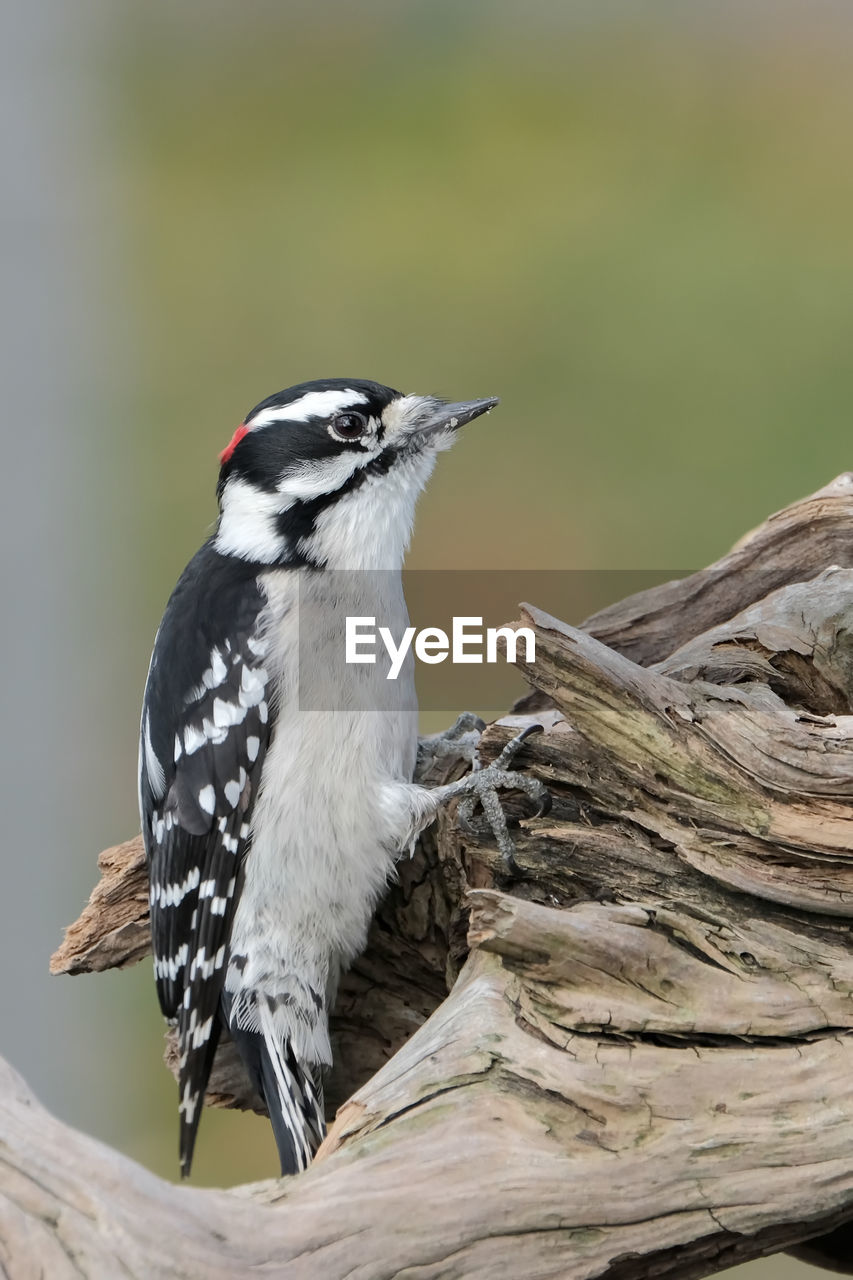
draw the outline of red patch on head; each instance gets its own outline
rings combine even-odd
[[[230,459],[237,446],[248,432],[249,428],[245,423],[241,423],[236,430],[228,446],[223,450],[219,456],[220,465],[225,465]]]

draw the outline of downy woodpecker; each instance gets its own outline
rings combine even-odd
[[[375,613],[377,602],[359,599],[372,572],[388,624],[398,636],[408,622],[400,575],[416,503],[440,450],[450,447],[458,427],[493,408],[494,398],[450,404],[361,380],[332,379],[305,383],[268,397],[248,414],[221,455],[216,530],[185,568],[168,604],[155,640],[144,696],[140,738],[140,809],[150,877],[150,910],[157,991],[164,1016],[178,1028],[181,1170],[188,1175],[207,1082],[222,1027],[226,1025],[269,1112],[284,1174],[306,1169],[324,1134],[321,1070],[332,1061],[327,1018],[339,975],[364,947],[372,912],[397,860],[450,796],[477,797],[501,824],[494,787],[519,787],[543,807],[541,785],[495,766],[431,791],[412,782],[417,750],[417,718],[411,663],[374,710],[362,668],[327,664],[324,647],[343,642],[346,614]],[[336,672],[324,706],[300,703],[300,615],[306,608],[321,620],[313,670]],[[512,858],[504,824],[502,848]]]

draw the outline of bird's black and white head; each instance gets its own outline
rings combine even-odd
[[[397,568],[401,563],[410,536],[417,497],[431,474],[437,452],[452,445],[458,427],[495,407],[496,398],[450,403],[430,397],[406,395],[374,382],[349,379],[329,379],[300,384],[265,399],[249,413],[222,454],[218,493],[221,513],[213,545],[222,553],[265,564],[308,565],[323,568]]]

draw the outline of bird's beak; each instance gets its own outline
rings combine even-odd
[[[410,418],[412,433],[424,440],[444,431],[454,431],[459,427],[488,412],[499,403],[497,396],[483,399],[449,403],[427,398],[423,399],[417,413]]]

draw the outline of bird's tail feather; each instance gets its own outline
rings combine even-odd
[[[255,1087],[267,1106],[278,1150],[282,1174],[294,1174],[307,1168],[325,1135],[324,1101],[319,1067],[314,1067],[297,1057],[289,1040],[276,1033],[270,1019],[268,1025],[262,1017],[258,1031],[230,1026],[231,1035]],[[230,995],[226,991],[223,995],[226,1015],[230,1013]]]
[[[219,1019],[214,1013],[204,1042],[196,1046],[179,1021],[179,1042],[183,1047],[179,1069],[179,1150],[181,1177],[189,1177],[205,1093],[221,1031]]]
[[[297,1060],[288,1042],[270,1042],[265,1039],[261,1052],[261,1084],[269,1112],[281,1164],[282,1174],[293,1174],[307,1168],[322,1141],[325,1131],[322,1085],[316,1080],[311,1067]]]

